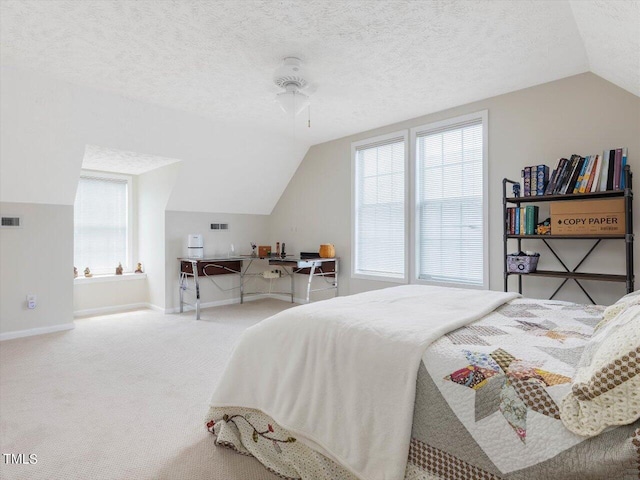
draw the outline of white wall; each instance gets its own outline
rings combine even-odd
[[[105,314],[114,312],[147,307],[149,294],[146,275],[128,274],[122,277],[111,277],[105,280],[95,277],[86,280],[82,278],[74,282],[74,313],[75,317],[82,316]],[[82,269],[78,270],[82,277]]]
[[[490,289],[503,290],[503,277],[501,180],[505,176],[518,181],[522,167],[543,163],[552,166],[557,158],[575,153],[588,154],[597,153],[607,148],[628,146],[631,169],[640,165],[640,98],[590,73],[586,73],[399,123],[311,147],[271,215],[272,240],[286,240],[290,251],[313,250],[321,243],[334,243],[342,260],[340,280],[342,295],[395,285],[384,282],[351,279],[351,232],[351,142],[486,109],[489,113],[489,224]],[[597,248],[592,258],[583,265],[583,271],[624,273],[623,240],[615,240]],[[624,283],[583,282],[599,303],[610,303],[624,293]],[[561,281],[552,279],[525,279],[524,294],[545,299]],[[574,265],[591,242],[584,240],[565,243],[556,239],[553,245],[566,255],[570,266]],[[540,241],[526,241],[523,248],[542,252],[540,268],[560,268]],[[557,298],[581,302],[588,302],[572,281]],[[640,225],[640,206],[635,206],[634,225]],[[636,272],[640,264],[640,256],[636,255]],[[514,251],[517,245],[513,241],[509,248]]]
[[[176,310],[179,306],[179,263],[177,258],[187,256],[187,238],[189,234],[203,234],[205,258],[218,258],[228,256],[231,244],[235,245],[236,255],[251,253],[250,241],[260,245],[268,245],[269,233],[269,215],[251,215],[212,213],[166,211],[166,286],[167,310]],[[201,280],[201,299],[203,303],[231,303],[239,300],[239,277],[235,275],[218,275],[213,278],[225,291],[218,290],[208,279]],[[247,279],[247,291],[255,291],[268,287],[268,282],[257,278],[251,280]],[[210,223],[229,223],[229,231],[211,231]],[[252,266],[251,272],[259,272],[268,268],[265,261],[256,260]],[[194,299],[190,295],[184,299],[192,304]]]
[[[105,92],[78,86],[18,68],[2,66],[0,70],[0,114],[1,118],[0,167],[0,201],[60,204],[73,205],[84,149],[87,144],[125,151],[184,160],[168,205],[170,209],[184,211],[223,211],[236,213],[269,214],[307,149],[302,141],[294,148],[287,134],[283,142],[282,125],[274,125],[274,131],[252,129],[230,122],[215,122],[196,115],[148,104]],[[255,158],[260,158],[265,168],[256,168]],[[234,183],[226,181],[229,177],[241,180]]]
[[[317,249],[320,243],[334,243],[342,259],[340,281],[342,295],[391,285],[381,282],[350,279],[350,161],[350,142],[402,129],[485,109],[489,111],[490,288],[502,289],[501,203],[500,180],[505,176],[517,179],[522,166],[541,163],[552,164],[556,158],[574,153],[596,153],[607,147],[628,146],[631,166],[637,165],[640,151],[640,99],[594,75],[585,74],[492,98],[311,147],[270,216],[225,214],[189,213],[181,211],[269,211],[269,202],[261,202],[261,187],[272,193],[274,175],[286,182],[287,175],[269,167],[260,172],[260,188],[240,189],[250,169],[240,160],[233,168],[233,176],[207,175],[194,168],[193,159],[211,159],[216,149],[216,126],[192,115],[156,107],[3,67],[1,80],[0,125],[0,198],[9,215],[25,212],[25,227],[20,231],[2,231],[0,333],[71,323],[73,312],[73,215],[72,208],[85,144],[89,144],[183,159],[182,166],[169,167],[139,177],[139,191],[149,192],[149,198],[140,198],[139,257],[148,273],[148,301],[161,308],[177,308],[177,257],[185,254],[186,234],[204,232],[208,255],[224,253],[232,241],[241,253],[248,250],[248,241],[271,244],[286,241],[288,253]],[[618,272],[623,269],[622,242],[612,242],[583,267],[588,270]],[[609,303],[624,292],[621,284],[594,283],[590,285],[600,303]],[[524,294],[545,298],[558,281],[527,279]],[[212,237],[207,225],[214,221],[231,223],[228,238]],[[203,301],[229,301],[235,294],[218,292],[203,290]],[[557,244],[569,257],[569,264],[577,259],[579,242]],[[544,257],[540,265],[557,267],[540,243],[525,243],[525,248],[540,250]],[[27,311],[23,303],[28,292],[39,295],[39,309]],[[585,301],[574,285],[559,298]],[[297,290],[303,289],[304,278],[299,277]]]
[[[61,326],[71,327],[73,319],[73,207],[66,205],[47,205],[0,202],[0,214],[5,215],[22,217],[22,228],[0,228],[0,338],[6,338],[6,334],[35,329],[42,329],[46,330]],[[37,294],[37,307],[31,311],[26,307],[26,294]]]
[[[164,310],[167,302],[165,291],[166,267],[166,219],[165,212],[169,198],[182,168],[182,163],[176,163],[139,175],[137,184],[138,188],[138,243],[139,261],[143,264],[143,268],[147,275],[148,291],[148,301],[153,307]]]

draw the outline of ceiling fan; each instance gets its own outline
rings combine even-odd
[[[274,83],[285,91],[276,94],[276,100],[284,112],[291,115],[296,116],[310,105],[310,97],[311,89],[302,66],[302,61],[296,57],[285,57],[281,66],[274,73]]]

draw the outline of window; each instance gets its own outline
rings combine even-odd
[[[429,283],[488,288],[487,195],[486,185],[487,167],[487,111],[468,115],[411,129],[411,144],[406,131],[352,143],[353,210],[352,241],[352,277],[387,281]],[[407,246],[408,230],[412,241]]]
[[[354,257],[353,266],[353,276],[361,278],[371,278],[402,282],[407,280],[405,247],[406,189],[406,131],[356,143],[352,145],[353,169],[353,229],[352,236]]]
[[[125,271],[131,270],[131,216],[130,212],[131,190],[131,177],[109,174],[87,174],[83,173],[80,178],[74,206],[74,263],[80,272],[88,266],[94,274],[114,273],[116,265],[121,262]]]
[[[453,283],[474,286],[487,287],[486,213],[485,188],[486,112],[412,129],[412,136],[415,140],[416,189],[414,218],[416,223],[415,266],[417,279],[432,282]]]

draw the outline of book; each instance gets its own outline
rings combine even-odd
[[[615,160],[614,169],[614,173],[613,190],[620,190],[621,167],[622,157],[622,149],[615,149],[615,154],[614,158]]]
[[[605,150],[603,153],[600,170],[600,182],[598,186],[598,191],[606,191],[608,176],[609,152]]]
[[[536,195],[545,195],[545,189],[549,180],[549,167],[545,165],[538,165],[536,168],[537,174]]]
[[[606,190],[613,190],[614,180],[615,158],[615,150],[609,150],[609,159],[607,179],[607,183]]]
[[[525,210],[524,206],[519,208],[520,213],[519,234],[521,235],[525,234]]]
[[[598,185],[598,177],[601,160],[601,156],[598,154],[594,156],[593,167],[590,174],[585,190],[587,193],[595,191],[594,187]]]
[[[574,193],[575,194],[579,193],[579,190],[585,175],[586,174],[586,170],[588,166],[588,161],[589,157],[588,156],[583,158],[586,159],[581,162],[581,167],[578,176],[574,185],[573,188],[570,193]]]
[[[567,191],[568,195],[574,193],[575,186],[577,185],[579,177],[586,162],[586,158],[581,156],[580,157],[578,161],[577,167],[575,172],[571,179],[571,182],[568,187]]]
[[[572,172],[568,178],[567,182],[562,192],[563,194],[572,193],[583,163],[584,159],[579,155],[574,154],[572,157]]]
[[[622,148],[622,157],[621,174],[620,187],[623,191],[624,190],[626,186],[626,180],[625,169],[627,161],[627,147]]]
[[[510,207],[509,210],[509,234],[514,235],[515,233],[515,207]]]
[[[551,194],[557,194],[559,189],[559,185],[562,178],[564,174],[564,170],[566,169],[566,165],[569,161],[565,158],[561,158],[559,161],[558,169],[551,188]]]
[[[600,172],[602,169],[602,155],[596,155],[596,164],[594,168],[590,180],[589,178],[589,183],[591,183],[591,186],[587,188],[587,192],[597,192],[600,184]]]
[[[527,205],[525,208],[525,235],[531,235],[535,234],[536,226],[538,222],[538,213],[539,207],[532,205]]]
[[[526,196],[530,196],[531,194],[531,167],[525,167],[524,170],[524,178],[523,195]]]
[[[505,230],[506,234],[509,234],[510,232],[510,216],[509,211],[510,207],[507,207],[505,210],[505,215],[504,219],[505,225]]]
[[[587,157],[586,168],[584,169],[584,173],[582,179],[578,188],[578,193],[585,193],[587,190],[587,186],[589,182],[594,165],[595,161],[595,155],[591,155]]]
[[[536,166],[532,166],[528,168],[532,169],[531,170],[531,189],[530,187],[531,192],[531,196],[536,196],[537,194],[537,168]]]
[[[559,174],[555,188],[553,189],[553,193],[557,195],[561,193],[560,192],[564,183],[564,179],[565,179],[567,175],[567,171],[571,166],[571,159],[564,158],[565,161]]]
[[[572,155],[568,162],[562,179],[561,180],[561,184],[558,190],[558,194],[562,194],[566,193],[568,183],[576,166],[577,158],[576,160],[577,155]]]
[[[559,158],[556,162],[556,163],[550,176],[549,180],[545,189],[545,195],[550,195],[553,193],[553,189],[555,182],[556,176],[558,172],[560,164],[560,163],[562,159]]]
[[[515,222],[514,233],[515,235],[519,235],[520,233],[520,208],[515,208]]]

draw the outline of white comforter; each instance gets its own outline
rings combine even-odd
[[[411,285],[369,292],[306,305],[284,311],[248,329],[240,339],[211,401],[212,407],[239,406],[261,410],[312,447],[336,461],[364,480],[401,480],[404,475],[410,439],[417,372],[425,347],[442,335],[478,319],[519,295],[512,293]]]

